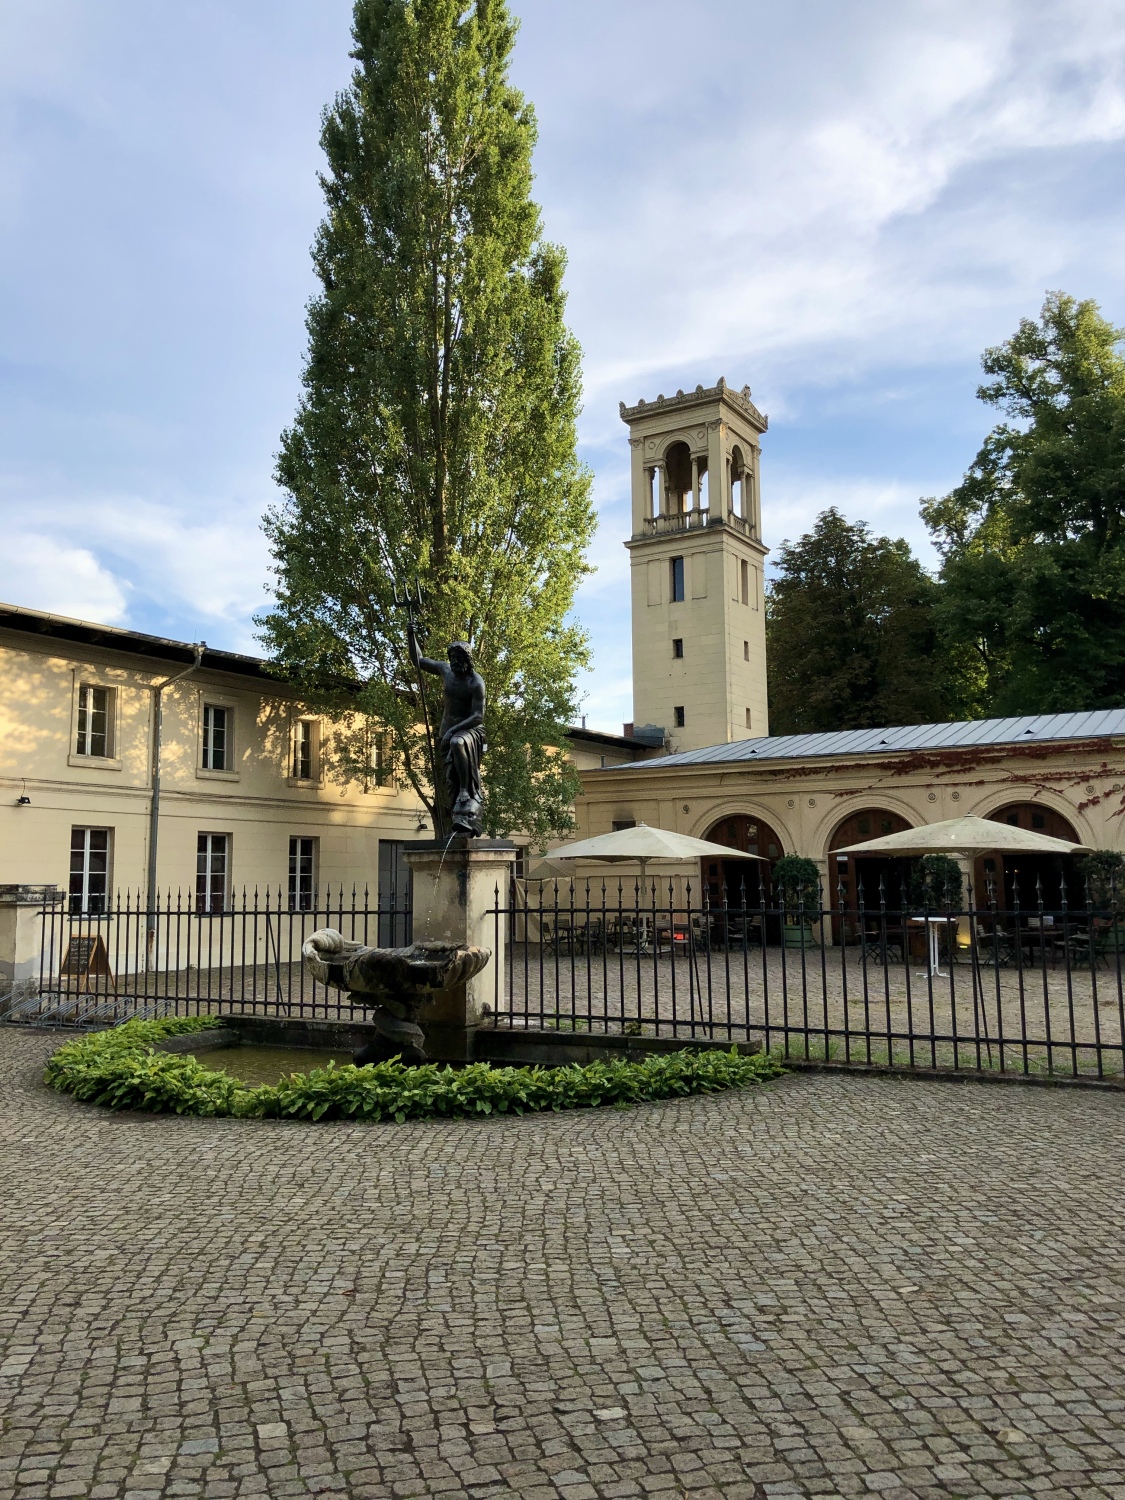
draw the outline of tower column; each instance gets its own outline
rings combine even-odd
[[[692,460],[692,508],[698,513],[700,509],[700,485],[699,462],[698,456],[693,455]]]

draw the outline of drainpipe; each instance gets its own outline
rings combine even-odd
[[[147,874],[146,922],[147,928],[147,967],[152,968],[155,954],[157,885],[157,862],[161,776],[162,723],[162,696],[164,689],[187,677],[199,668],[206,642],[191,646],[195,658],[189,667],[153,686],[153,734],[151,776],[151,795]]]

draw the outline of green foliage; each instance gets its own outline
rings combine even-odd
[[[550,1069],[502,1067],[481,1063],[458,1069],[432,1064],[412,1068],[395,1061],[361,1067],[328,1065],[305,1074],[295,1074],[276,1086],[248,1087],[227,1075],[205,1068],[194,1057],[153,1052],[153,1044],[166,1036],[221,1022],[133,1022],[65,1044],[49,1060],[45,1080],[54,1088],[111,1108],[198,1115],[320,1120],[324,1119],[405,1120],[480,1116],[629,1104],[686,1095],[709,1093],[778,1077],[784,1068],[769,1054],[745,1056],[735,1051],[688,1051],[652,1056],[639,1063],[616,1061]]]
[[[313,251],[321,289],[308,311],[309,346],[301,408],[282,440],[276,478],[289,497],[265,521],[276,565],[276,606],[257,622],[278,670],[339,724],[325,757],[330,774],[343,778],[371,774],[373,724],[387,740],[387,757],[434,811],[433,751],[422,728],[419,694],[425,692],[431,726],[440,718],[440,685],[429,677],[420,690],[393,595],[419,581],[427,595],[422,646],[439,656],[451,640],[468,640],[489,691],[485,822],[492,835],[523,828],[541,840],[569,827],[578,776],[555,750],[575,715],[574,675],[589,658],[586,637],[568,618],[594,527],[589,475],[575,456],[581,354],[564,321],[563,251],[542,240],[539,210],[530,197],[534,112],[506,78],[516,28],[502,0],[355,0],[353,80],[323,117],[327,212]]]
[[[955,858],[944,854],[928,854],[913,864],[910,882],[910,900],[918,909],[940,910],[961,910],[965,902],[966,890],[960,866]]]
[[[1089,898],[1095,910],[1120,915],[1125,913],[1125,855],[1113,850],[1098,850],[1080,859],[1077,864],[1077,870],[1086,887]]]
[[[873,537],[864,522],[850,523],[833,507],[820,514],[812,531],[793,543],[783,542],[778,551],[778,572],[766,599],[770,730],[775,734],[841,730],[941,720],[946,717],[940,666],[934,652],[934,584],[903,540]]]
[[[112,1107],[206,1116],[232,1114],[238,1087],[235,1080],[201,1066],[192,1055],[156,1053],[153,1045],[169,1037],[190,1034],[222,1023],[215,1017],[194,1017],[147,1021],[134,1020],[66,1043],[49,1058],[44,1078],[51,1087],[73,1094],[76,1098]]]
[[[786,854],[771,867],[775,898],[783,899],[787,915],[809,919],[821,911],[820,874],[817,864],[811,858]]]
[[[984,353],[982,367],[994,379],[978,388],[979,399],[1003,409],[1010,419],[992,430],[961,484],[946,497],[923,502],[922,512],[944,561],[935,623],[958,680],[958,711],[967,715],[999,715],[1118,706],[1125,698],[1125,360],[1120,349],[1124,333],[1104,320],[1095,302],[1049,293],[1038,322],[1025,318],[1009,341]]]

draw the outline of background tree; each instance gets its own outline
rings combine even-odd
[[[873,537],[864,522],[850,523],[833,507],[818,516],[814,528],[795,543],[783,542],[777,553],[778,570],[767,599],[767,648],[771,733],[817,732],[946,719],[940,668],[934,657],[933,582],[902,540]]]
[[[338,775],[358,775],[370,757],[367,725],[380,725],[404,774],[434,812],[435,787],[426,752],[419,693],[427,692],[430,724],[437,723],[440,685],[420,685],[409,661],[396,593],[419,582],[427,596],[422,647],[433,656],[456,638],[469,641],[489,691],[485,821],[491,834],[523,828],[539,836],[569,826],[577,776],[554,750],[574,712],[574,673],[588,659],[585,635],[567,619],[594,526],[588,475],[577,462],[575,428],[580,396],[580,351],[564,325],[563,252],[542,241],[540,215],[530,193],[535,124],[531,108],[506,78],[516,28],[500,0],[356,0],[353,26],[355,69],[350,86],[323,115],[326,212],[313,251],[322,291],[310,304],[303,398],[293,424],[283,435],[276,476],[288,499],[265,520],[277,574],[275,607],[257,622],[278,669],[339,723],[330,758]]]
[[[978,388],[978,396],[1015,420],[993,428],[960,486],[943,498],[923,502],[922,512],[943,558],[937,624],[949,655],[959,669],[962,699],[969,713],[997,715],[1119,706],[1125,699],[1125,364],[1120,349],[1124,332],[1106,322],[1095,303],[1052,292],[1044,303],[1039,321],[1022,320],[1014,337],[983,354],[982,369],[994,379]]]

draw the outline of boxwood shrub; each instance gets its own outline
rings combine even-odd
[[[626,1105],[678,1096],[711,1093],[779,1076],[783,1067],[767,1053],[747,1057],[735,1051],[688,1051],[653,1055],[640,1062],[615,1061],[551,1068],[495,1067],[484,1062],[456,1068],[435,1064],[409,1067],[394,1061],[360,1067],[329,1062],[324,1068],[290,1076],[276,1085],[251,1086],[200,1063],[194,1056],[154,1051],[158,1041],[221,1024],[220,1018],[202,1017],[131,1022],[63,1044],[47,1063],[46,1083],[59,1090],[106,1107],[190,1115],[318,1120],[347,1119],[399,1121]]]

